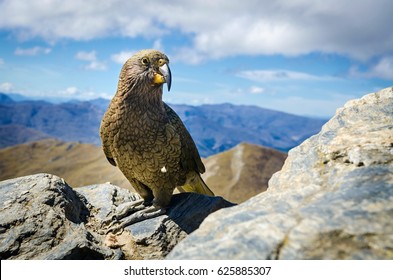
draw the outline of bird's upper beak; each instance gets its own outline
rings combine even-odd
[[[166,63],[159,67],[159,68],[160,73],[162,74],[165,80],[164,82],[168,83],[167,84],[168,91],[170,91],[171,85],[171,72],[169,67],[167,63]]]

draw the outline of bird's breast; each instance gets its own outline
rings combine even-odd
[[[130,107],[120,111],[118,115],[119,120],[118,123],[117,136],[120,146],[127,146],[127,151],[140,154],[153,149],[156,146],[164,145],[168,140],[167,138],[166,127],[168,123],[166,116],[156,112],[152,109],[148,110],[144,108],[130,106]]]

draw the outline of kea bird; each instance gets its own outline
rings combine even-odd
[[[209,189],[200,176],[205,170],[196,146],[192,138],[178,115],[162,100],[163,90],[163,84],[166,83],[169,92],[171,85],[171,74],[168,56],[156,50],[143,50],[138,52],[126,61],[120,73],[117,91],[103,117],[100,128],[100,134],[103,150],[108,160],[112,165],[117,166],[143,199],[133,202],[122,211],[104,221],[104,225],[109,231],[121,229],[130,224],[163,214],[168,206],[175,188],[182,192],[194,192],[214,196],[213,192]]]

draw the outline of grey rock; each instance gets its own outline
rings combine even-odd
[[[39,174],[12,179],[0,182],[0,259],[146,259],[162,259],[170,252],[177,243],[197,228],[206,216],[220,208],[234,205],[219,197],[211,197],[195,194],[175,194],[166,215],[138,223],[125,228],[122,234],[118,236],[103,235],[99,233],[102,221],[110,215],[120,210],[127,202],[134,201],[140,198],[137,194],[110,184],[95,185],[79,188],[74,190],[62,179],[56,176],[48,174]],[[108,238],[116,241],[118,246],[114,249],[107,246]]]
[[[222,208],[230,207],[234,205],[220,197],[211,197],[194,193],[180,193],[173,196],[171,203],[167,212],[164,216],[158,217],[152,220],[148,220],[126,227],[134,238],[138,253],[143,259],[161,259],[167,256],[175,246],[189,234],[198,228],[205,218],[210,214]]]
[[[209,216],[200,227],[184,240],[168,255],[167,259],[393,259],[393,87],[383,90],[349,102],[342,108],[338,109],[335,116],[323,127],[320,133],[308,139],[299,146],[291,150],[282,169],[271,178],[267,191],[237,206],[219,211]]]
[[[182,193],[174,195],[167,211],[164,215],[128,226],[120,236],[115,236],[117,244],[128,259],[162,259],[183,239],[190,233],[199,227],[202,221],[211,213],[221,208],[235,205],[219,197],[210,197],[193,193]],[[100,185],[92,185],[76,189],[76,191],[85,196],[95,209],[95,216],[97,224],[101,223],[105,218],[120,211],[128,202],[140,199],[138,195],[126,190],[110,184],[104,184]],[[112,204],[107,203],[112,200]]]
[[[129,190],[118,187],[109,183],[104,184],[99,184],[76,188],[75,191],[80,194],[84,196],[94,208],[94,216],[97,220],[101,222],[103,220],[115,211],[119,210],[118,207],[123,204],[130,201],[135,201],[141,198],[138,194],[130,192]]]
[[[0,259],[116,259],[121,257],[121,252],[102,245],[102,238],[87,229],[85,225],[88,220],[90,211],[89,206],[85,199],[72,190],[62,179],[56,176],[47,174],[38,174],[4,181],[0,182]]]

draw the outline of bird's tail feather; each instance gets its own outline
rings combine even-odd
[[[186,184],[180,187],[177,189],[181,192],[193,192],[201,194],[203,194],[211,196],[215,196],[214,194],[206,184],[203,180],[199,174],[195,173],[195,174],[191,179],[187,180]]]

